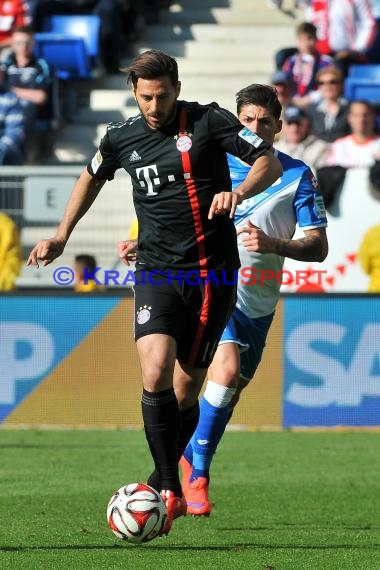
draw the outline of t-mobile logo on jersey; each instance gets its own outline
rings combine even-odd
[[[160,179],[158,176],[158,172],[157,165],[153,164],[142,167],[136,169],[136,177],[139,181],[141,188],[147,188],[147,196],[154,196],[158,194],[158,192],[154,190],[154,186],[160,186]],[[185,172],[180,176],[185,180],[189,180],[191,177],[191,173]],[[167,176],[168,182],[175,182],[176,178],[174,174],[170,174]]]
[[[156,195],[159,193],[154,190],[154,186],[158,186],[160,183],[160,179],[158,178],[158,174],[157,165],[153,164],[154,165],[150,165],[136,169],[136,176],[140,183],[140,187],[148,189],[147,195]],[[153,178],[152,176],[151,172],[153,174]]]

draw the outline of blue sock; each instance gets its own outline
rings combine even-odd
[[[200,402],[200,417],[198,425],[184,454],[187,460],[193,464],[193,470],[191,480],[200,477],[205,477],[209,480],[209,470],[215,451],[224,432],[230,416],[230,410],[229,405],[221,408],[212,405],[203,396]]]
[[[183,455],[187,461],[191,464],[192,464],[193,460],[193,451],[191,441],[191,439],[183,453]]]

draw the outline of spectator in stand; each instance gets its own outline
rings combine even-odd
[[[276,90],[278,98],[283,108],[291,104],[293,97],[295,93],[295,87],[294,83],[290,74],[282,70],[277,70],[272,74],[271,79],[271,84]]]
[[[298,26],[296,31],[297,39],[297,53],[287,58],[281,68],[290,75],[294,83],[296,95],[302,97],[317,88],[316,77],[317,72],[325,67],[330,66],[333,62],[332,58],[327,55],[319,53],[317,49],[317,30],[314,24],[307,22],[303,22]]]
[[[351,134],[341,138],[332,143],[329,153],[327,163],[332,166],[337,165],[347,168],[370,167],[375,163],[375,157],[380,154],[380,137],[376,132],[376,112],[373,106],[367,101],[350,101],[348,111],[348,120],[351,130]]]
[[[334,201],[336,196],[344,181],[347,169],[352,168],[368,168],[370,177],[370,168],[374,166],[376,162],[376,157],[380,157],[380,137],[376,133],[376,115],[375,110],[369,102],[365,101],[353,101],[349,103],[348,112],[348,122],[352,133],[336,140],[331,145],[325,166],[317,171],[317,177],[322,195],[323,195],[326,208],[330,208]]]
[[[75,256],[74,267],[75,283],[74,288],[75,292],[82,293],[89,293],[101,291],[103,287],[97,284],[94,280],[89,278],[88,275],[93,272],[94,272],[97,266],[96,259],[92,255],[86,254],[79,254]]]
[[[271,84],[276,90],[277,95],[278,99],[281,104],[282,108],[281,113],[280,120],[284,120],[284,109],[288,106],[292,104],[292,100],[295,92],[295,88],[294,83],[290,75],[286,72],[281,70],[276,70],[273,74],[271,78]],[[277,133],[276,132],[274,140],[277,141],[282,137],[282,131],[281,131]]]
[[[310,5],[307,11],[309,21],[315,24],[318,38],[317,49],[322,54],[332,55],[336,64],[340,67],[346,77],[348,68],[351,64],[365,63],[367,59],[366,55],[374,42],[377,32],[377,27],[370,2],[370,0],[311,0]]]
[[[24,110],[26,124],[25,127],[27,136],[33,132],[36,118],[43,118],[49,115],[49,94],[52,80],[51,73],[48,63],[43,59],[37,59],[33,52],[35,42],[32,28],[28,26],[16,27],[12,35],[11,45],[12,51],[7,58],[0,66],[3,85],[17,96]]]
[[[289,106],[284,110],[283,135],[276,144],[277,149],[293,157],[301,160],[308,164],[314,172],[320,167],[325,165],[327,159],[329,144],[313,135],[310,130],[310,119],[305,111],[295,106]]]
[[[24,164],[26,159],[25,142],[25,122],[24,111],[19,100],[15,94],[9,91],[5,91],[0,94],[0,165],[20,165]]]
[[[15,27],[27,25],[31,24],[32,20],[28,2],[23,0],[9,0],[0,2],[0,60],[3,60],[8,54],[11,43],[12,34]]]
[[[355,64],[366,63],[369,57],[374,58],[373,47],[378,31],[376,22],[370,0],[309,0],[305,5],[305,19],[315,25],[317,30],[317,42],[316,46],[319,53],[333,57],[335,65],[339,67],[346,77],[350,65]],[[296,47],[288,47],[280,49],[275,55],[276,68],[281,68],[286,58],[298,52]],[[374,57],[380,58],[377,52]],[[374,2],[379,0],[371,0]]]
[[[22,256],[18,229],[14,221],[9,216],[2,212],[0,212],[0,291],[8,291],[14,289],[16,279],[20,273],[22,265]]]
[[[350,133],[350,127],[348,121],[348,113],[349,103],[343,96],[343,75],[341,71],[334,66],[329,66],[320,70],[317,74],[316,78],[318,85],[318,91],[311,93],[309,97],[310,103],[305,109],[311,120],[311,132],[319,138],[330,143]],[[293,102],[299,107],[299,101],[296,97]],[[318,100],[312,102],[312,98],[317,99],[318,96]],[[307,96],[301,99],[307,99]]]
[[[368,230],[364,236],[359,249],[359,262],[364,272],[369,275],[370,279],[368,290],[371,293],[380,293],[380,225],[375,225]]]

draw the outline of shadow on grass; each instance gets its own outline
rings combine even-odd
[[[243,550],[257,549],[278,550],[276,549],[291,550],[358,550],[375,550],[380,549],[380,544],[366,545],[341,544],[337,545],[330,544],[322,545],[306,545],[284,544],[271,544],[248,542],[243,542],[232,546],[213,545],[205,546],[175,545],[165,545],[159,546],[149,545],[149,551],[154,550],[158,552],[163,551],[185,551],[201,552],[208,551],[235,552]],[[106,551],[129,548],[143,548],[145,545],[118,545],[70,545],[48,546],[18,546],[0,547],[0,552],[15,552],[38,551],[70,551],[81,550],[83,551],[102,550]]]
[[[43,444],[45,443],[31,444],[20,443],[18,444],[11,443],[9,444],[0,444],[0,449],[71,449],[94,448],[98,449],[103,448],[115,448],[120,449],[120,445],[116,444],[95,444],[87,443],[81,444],[59,443],[53,443]]]
[[[302,524],[298,523],[286,523],[275,525],[243,527],[222,527],[218,528],[218,532],[233,532],[256,531],[274,531],[289,530],[289,528],[301,530],[307,529],[310,530],[344,530],[365,531],[380,530],[380,526],[378,525],[369,523],[365,524],[351,524],[327,525],[303,522]]]

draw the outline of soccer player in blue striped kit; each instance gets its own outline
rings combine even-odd
[[[280,280],[275,278],[260,280],[254,285],[250,279],[243,279],[241,275],[238,282],[237,302],[232,315],[224,331],[209,371],[207,384],[200,402],[200,417],[197,428],[180,461],[182,472],[182,489],[187,502],[187,513],[194,515],[210,515],[212,506],[208,495],[210,467],[214,454],[242,390],[247,386],[259,365],[280,292]],[[246,200],[236,208],[234,221],[238,236],[239,254],[242,268],[254,268],[257,276],[262,271],[273,271],[273,276],[281,272],[285,257],[303,261],[321,262],[327,257],[328,245],[325,228],[327,224],[324,205],[316,180],[306,163],[271,148],[283,166],[283,175],[262,193]],[[239,91],[236,96],[238,117],[241,123],[272,145],[276,134],[281,131],[281,107],[275,89],[269,86],[254,84]],[[227,155],[233,188],[237,187],[246,176],[250,166],[235,156]],[[303,230],[304,236],[299,239],[292,239],[297,225]]]

